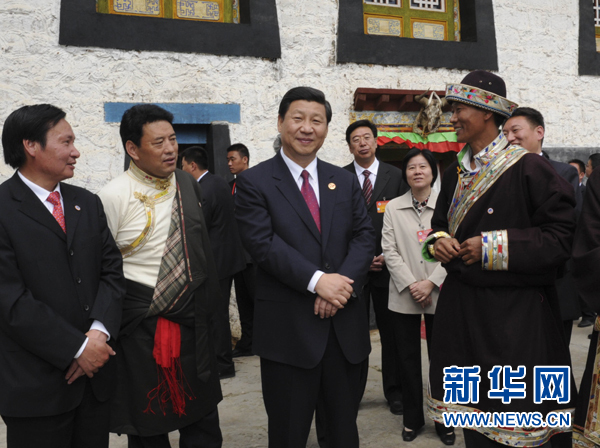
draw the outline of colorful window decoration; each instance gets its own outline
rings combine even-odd
[[[364,33],[368,35],[378,35],[447,41],[461,41],[459,0],[363,0]]]
[[[161,7],[159,0],[114,0],[109,3],[110,12],[114,14],[142,15],[157,16],[162,16]]]
[[[445,6],[446,0],[410,0],[410,9],[416,9],[431,10],[436,11],[445,12]]]
[[[171,19],[205,21],[234,23],[240,23],[239,0],[96,0],[96,10],[101,13],[124,15],[129,15],[151,17],[158,17]]]
[[[364,14],[365,28],[367,30],[367,34],[373,35],[402,36],[402,17],[378,16],[376,15]]]
[[[368,4],[384,6],[401,7],[402,0],[364,0],[364,4]]]

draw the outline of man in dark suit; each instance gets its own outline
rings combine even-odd
[[[211,246],[216,263],[222,298],[211,321],[219,373],[219,377],[223,379],[235,376],[235,368],[232,357],[231,334],[229,316],[230,293],[233,279],[233,275],[245,269],[244,256],[237,226],[234,215],[234,205],[228,184],[223,178],[214,175],[208,171],[208,156],[205,149],[198,146],[191,146],[181,153],[183,170],[191,174],[200,184],[202,191],[202,210],[207,226]]]
[[[241,327],[241,339],[237,342],[233,353],[233,357],[252,356],[253,322],[254,314],[256,266],[247,252],[243,249],[243,253],[245,264],[245,268],[234,275],[234,284]],[[244,144],[236,143],[227,148],[227,159],[230,172],[236,176],[248,169],[250,156],[248,148]],[[233,196],[235,199],[236,185],[236,179],[233,179],[229,184]]]
[[[586,186],[583,182],[585,175],[586,167],[584,162],[578,159],[569,160],[568,164],[576,168],[578,175],[578,188],[576,191],[576,197],[577,203],[581,205],[579,212],[578,219],[583,205],[583,200],[585,196]]]
[[[579,178],[576,169],[568,164],[552,160],[541,150],[545,132],[545,126],[542,114],[533,108],[521,107],[514,110],[511,116],[506,122],[503,128],[503,132],[510,144],[515,144],[523,147],[529,152],[536,153],[547,159],[560,176],[572,185],[575,194],[579,188]],[[563,321],[564,329],[567,345],[570,343],[573,321],[581,317],[581,311],[577,294],[570,270],[571,263],[570,259],[565,265],[556,281],[561,316]],[[575,208],[576,214],[580,214],[582,203],[578,201]]]
[[[356,177],[344,170],[317,159],[316,155],[325,140],[331,116],[331,108],[322,92],[308,87],[296,87],[285,94],[279,106],[278,128],[282,141],[282,149],[272,158],[242,173],[237,180],[236,215],[245,247],[258,265],[253,352],[260,356],[263,397],[269,420],[269,448],[305,447],[317,399],[322,401],[328,428],[328,443],[333,448],[356,448],[359,444],[357,422],[359,380],[370,350],[366,308],[360,298],[375,247],[375,236]]]
[[[351,153],[354,157],[354,162],[343,167],[356,175],[363,191],[369,215],[376,233],[376,246],[369,272],[369,276],[363,292],[367,308],[372,297],[376,320],[381,340],[382,374],[384,395],[390,406],[390,412],[399,415],[403,412],[402,392],[397,365],[397,353],[395,347],[391,312],[388,308],[389,282],[390,278],[381,247],[381,237],[385,207],[388,202],[406,192],[409,188],[403,181],[401,170],[391,165],[381,162],[376,158],[377,140],[377,127],[367,119],[353,122],[346,130],[346,139]],[[366,370],[364,381],[366,386]]]
[[[121,316],[121,302],[125,291],[121,256],[109,231],[101,202],[97,196],[81,188],[60,182],[72,177],[79,153],[74,144],[75,137],[63,111],[51,105],[43,104],[23,107],[13,112],[5,121],[2,137],[5,162],[17,170],[14,176],[0,186],[0,294],[2,298],[0,308],[0,413],[7,426],[7,447],[108,447],[108,400],[114,381],[114,363],[108,360],[115,353],[111,347],[118,334]]]
[[[577,204],[581,204],[578,216],[578,221],[582,211],[586,190],[586,185],[582,182],[586,174],[586,166],[584,162],[578,159],[572,159],[567,163],[577,169],[579,180],[579,185],[576,191],[576,198]],[[594,323],[596,315],[592,308],[583,300],[582,296],[578,292],[578,298],[582,316],[581,320],[577,326],[581,328],[592,326]]]

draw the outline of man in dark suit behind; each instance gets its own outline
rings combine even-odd
[[[586,191],[586,186],[583,182],[586,172],[586,166],[584,162],[578,159],[572,159],[567,163],[577,169],[579,184],[575,194],[577,203],[580,207],[578,215],[577,214],[578,220],[582,210]],[[577,326],[581,328],[588,327],[593,325],[596,317],[595,313],[589,305],[585,302],[580,294],[578,294],[578,298],[582,316],[581,320]]]
[[[552,160],[541,150],[545,132],[544,118],[541,113],[533,108],[521,107],[514,110],[512,114],[503,127],[503,132],[510,144],[515,144],[523,147],[528,151],[546,158],[560,176],[572,185],[575,196],[579,187],[579,178],[576,169],[568,164]],[[582,316],[578,297],[570,270],[571,263],[570,259],[561,271],[556,283],[559,301],[560,312],[563,323],[567,345],[570,343],[573,321]],[[575,209],[577,216],[581,210],[582,203],[577,201]]]
[[[108,359],[115,354],[111,346],[118,334],[121,316],[121,302],[125,291],[121,256],[109,231],[101,202],[97,196],[81,188],[60,182],[72,177],[79,153],[74,144],[75,137],[63,111],[53,106],[45,104],[21,107],[5,120],[2,138],[5,162],[18,171],[0,186],[0,297],[0,413],[7,426],[7,447],[47,447],[51,448],[108,447],[108,401],[114,381],[114,362]]]
[[[234,284],[241,328],[241,336],[233,351],[233,357],[252,356],[253,328],[256,274],[256,267],[251,257],[242,247],[243,254],[245,265],[244,269],[234,275]],[[249,168],[249,164],[250,154],[248,149],[243,143],[236,143],[227,148],[227,156],[228,166],[231,173],[236,176]],[[236,177],[229,184],[233,198],[235,199],[236,185]]]
[[[391,312],[388,308],[389,282],[390,278],[382,251],[381,240],[385,207],[390,200],[403,194],[408,190],[408,186],[404,183],[401,170],[389,164],[381,162],[376,158],[377,140],[377,127],[367,119],[353,122],[346,130],[346,139],[351,153],[354,157],[354,162],[343,167],[357,176],[365,198],[368,213],[376,233],[376,246],[369,272],[368,280],[363,291],[366,305],[368,309],[371,297],[381,340],[382,375],[384,395],[390,406],[390,411],[395,414],[401,414],[403,410],[402,399],[402,392],[397,365],[397,355],[394,339]],[[366,370],[364,380],[366,386]]]
[[[328,442],[332,448],[356,448],[359,444],[357,425],[358,395],[361,373],[370,350],[366,308],[360,298],[375,247],[374,233],[356,177],[344,170],[317,159],[316,155],[325,140],[331,116],[331,108],[322,92],[308,87],[297,87],[287,92],[280,103],[278,125],[283,148],[272,158],[242,173],[237,180],[236,215],[245,247],[258,265],[253,351],[260,356],[263,397],[269,420],[269,448],[305,448],[317,400],[321,398],[329,431]]]
[[[244,256],[234,215],[234,205],[228,184],[223,178],[214,175],[208,171],[208,156],[205,149],[198,146],[188,147],[181,155],[183,170],[191,174],[199,183],[203,192],[202,201],[202,208],[219,277],[220,288],[222,293],[221,301],[212,319],[213,332],[220,379],[229,378],[235,376],[235,368],[232,357],[231,334],[229,316],[230,293],[234,274],[242,271],[245,267]]]
[[[581,211],[583,204],[583,200],[585,196],[586,185],[583,182],[585,177],[586,167],[584,162],[578,159],[572,159],[568,161],[568,164],[576,168],[578,176],[578,187],[576,191],[576,199],[578,204],[581,204],[580,209],[578,215],[578,219]]]

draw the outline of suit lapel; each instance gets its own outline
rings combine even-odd
[[[22,182],[16,172],[10,182],[13,198],[20,203],[19,211],[30,217],[32,219],[51,230],[62,239],[66,240],[65,234],[56,220],[44,205],[33,192],[33,191]]]
[[[327,248],[328,236],[331,230],[332,221],[337,191],[335,180],[335,175],[329,170],[325,164],[318,160],[317,163],[317,168],[319,179],[320,212],[321,222],[321,229],[322,247]]]
[[[66,225],[67,247],[71,246],[79,221],[82,211],[81,206],[77,203],[75,190],[68,185],[61,183],[61,192],[63,196],[65,221]]]
[[[273,177],[275,181],[275,185],[285,198],[298,214],[315,238],[320,241],[321,236],[308,207],[300,191],[287,166],[278,152],[274,159],[274,164]],[[322,202],[321,204],[321,227],[323,224]]]

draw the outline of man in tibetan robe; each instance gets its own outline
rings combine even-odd
[[[461,83],[447,85],[446,98],[452,103],[452,119],[458,141],[466,144],[454,163],[445,171],[432,223],[432,232],[422,247],[424,258],[442,261],[448,273],[440,294],[433,333],[430,373],[429,410],[435,421],[443,422],[443,412],[539,412],[538,419],[520,425],[502,421],[492,427],[469,427],[464,430],[466,447],[509,446],[550,446],[550,437],[566,428],[546,426],[548,412],[572,410],[575,390],[570,369],[570,356],[563,338],[555,285],[556,271],[569,257],[575,224],[575,201],[572,187],[558,174],[546,159],[509,143],[498,129],[518,105],[506,99],[506,83],[499,77],[486,71],[475,71],[466,76]]]
[[[119,343],[116,349],[118,365],[118,385],[111,404],[111,432],[128,435],[129,447],[170,447],[167,432],[179,430],[181,447],[221,447],[222,442],[217,407],[222,398],[215,358],[209,328],[209,321],[219,296],[218,277],[201,208],[200,190],[195,179],[187,173],[176,169],[178,146],[172,123],[174,115],[155,105],[137,105],[125,112],[120,127],[122,142],[131,160],[129,169],[105,186],[99,194],[106,210],[109,227],[122,254],[127,287]]]

